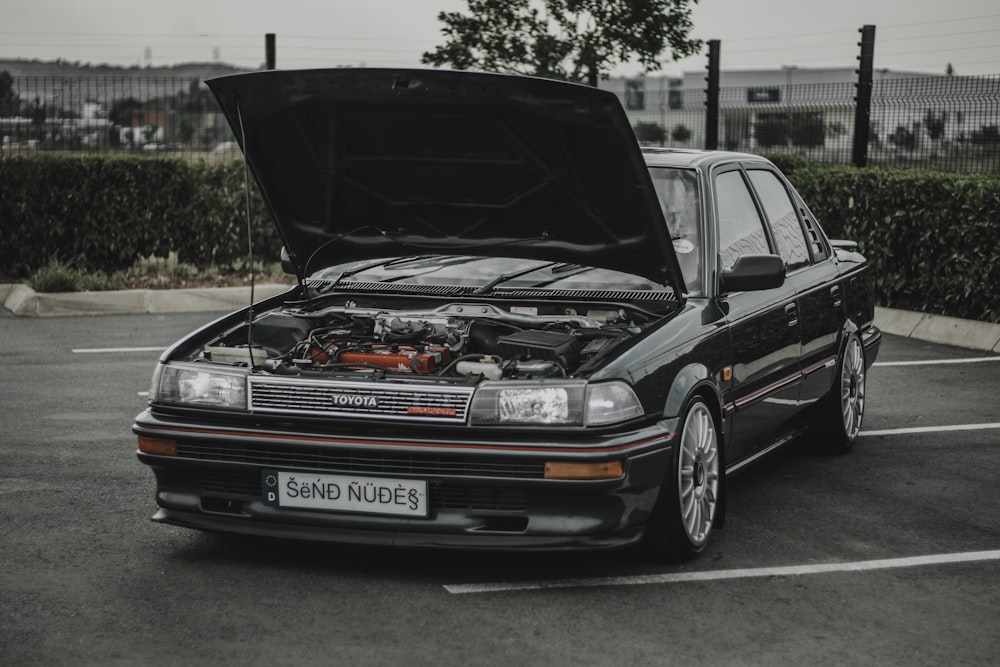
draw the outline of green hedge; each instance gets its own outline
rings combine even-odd
[[[155,158],[84,156],[41,156],[0,159],[0,272],[23,278],[55,259],[84,270],[116,271],[130,268],[138,258],[177,252],[180,260],[199,267],[236,265],[246,258],[245,210],[242,162],[215,165]],[[831,237],[856,240],[873,265],[878,302],[882,305],[1000,323],[1000,176],[816,165],[798,157],[770,156],[786,172]],[[256,257],[263,261],[278,261],[281,243],[256,188],[252,187],[251,205]]]
[[[814,165],[800,161],[787,162],[777,158],[779,164],[815,214],[830,237],[855,240],[873,265],[877,300],[880,305],[984,321],[1000,322],[1000,175],[967,175],[911,170]]]
[[[179,260],[199,267],[236,265],[247,257],[244,175],[240,161],[223,164],[191,163],[182,160],[127,157],[42,155],[34,157],[15,157],[0,159],[0,271],[23,279],[54,259],[82,270],[114,271],[128,269],[141,257],[164,257],[176,250]],[[263,261],[277,261],[281,243],[256,187],[252,185],[251,205],[256,257]]]

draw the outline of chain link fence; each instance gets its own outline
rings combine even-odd
[[[182,156],[190,159],[227,160],[240,156],[237,143],[209,91],[199,79],[155,76],[15,77],[0,71],[0,155],[29,155],[44,151],[86,152]],[[950,76],[880,79],[877,75],[873,83],[868,165],[1000,173],[1000,75],[979,77]],[[720,90],[719,148],[738,151],[797,154],[819,162],[851,164],[854,129],[856,87],[850,82],[725,87]],[[699,149],[705,145],[706,94],[702,88],[683,88],[681,80],[662,79],[658,88],[650,78],[642,91],[626,85],[619,94],[641,144]]]
[[[193,159],[228,160],[239,156],[238,146],[212,95],[199,79],[149,76],[57,77],[6,77],[0,71],[0,150],[3,155],[30,155],[42,152],[74,152],[181,156]]]
[[[883,79],[874,79],[867,164],[967,172],[1000,173],[1000,75],[977,77],[943,76]],[[719,89],[719,148],[754,153],[784,153],[800,155],[812,160],[835,164],[851,164],[855,122],[856,86],[846,82],[727,87]],[[706,90],[666,84],[650,79],[640,91],[627,85],[619,94],[641,144],[682,148],[702,148],[705,144]]]

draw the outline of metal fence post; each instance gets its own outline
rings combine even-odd
[[[266,53],[265,68],[268,70],[272,70],[276,69],[276,37],[274,33],[266,33],[265,38],[265,47]]]
[[[852,163],[859,168],[867,165],[869,139],[870,135],[875,31],[875,25],[865,25],[858,31],[862,34],[861,41],[857,44],[862,48],[858,59],[861,63],[856,71],[858,75],[857,89],[855,98],[855,110],[854,139],[852,157]]]
[[[708,40],[709,49],[707,70],[709,74],[706,78],[708,86],[706,92],[706,111],[705,150],[716,150],[718,146],[719,109],[720,91],[720,56],[721,46],[719,40]]]

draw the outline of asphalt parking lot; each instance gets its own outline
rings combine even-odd
[[[922,664],[998,664],[1000,650],[1000,356],[888,336],[870,378],[863,436],[851,455],[816,455],[804,439],[732,480],[727,524],[700,558],[682,566],[649,563],[631,552],[509,555],[357,548],[210,535],[149,523],[153,508],[153,475],[135,459],[131,420],[141,409],[158,350],[210,318],[204,314],[20,318],[0,313],[0,531],[0,663],[14,665],[79,665],[356,664],[373,665]]]

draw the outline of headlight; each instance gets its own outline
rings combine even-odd
[[[222,372],[191,366],[167,364],[158,369],[154,377],[152,400],[167,403],[245,410],[247,406],[246,373]],[[159,383],[155,382],[158,375]]]
[[[644,415],[641,404],[631,387],[621,382],[611,382],[589,385],[588,390],[586,416],[586,425],[606,425],[626,421]]]
[[[569,426],[606,425],[629,420],[643,415],[642,407],[631,388],[624,383],[616,382],[590,385],[585,381],[560,381],[549,382],[527,381],[522,382],[512,381],[483,382],[477,390],[471,406],[470,422],[475,425],[565,425]]]

